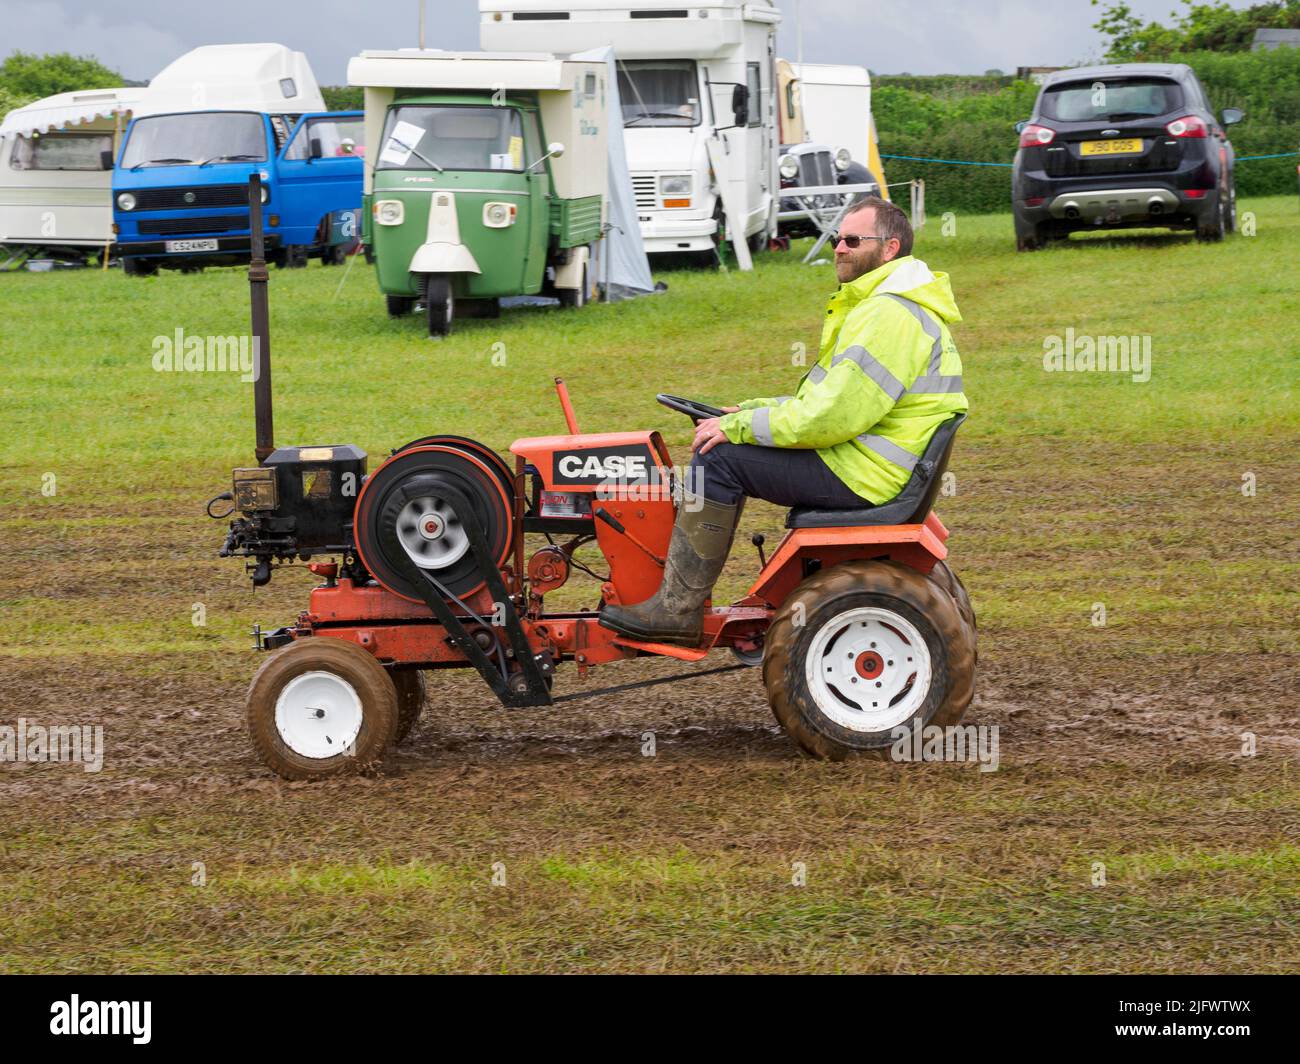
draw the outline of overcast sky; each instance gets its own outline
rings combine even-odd
[[[344,84],[347,59],[364,48],[408,47],[416,45],[418,0],[81,0],[0,0],[0,57],[15,50],[93,55],[131,80],[147,80],[184,51],[203,44],[273,41],[305,51],[321,84]],[[778,37],[779,54],[797,59],[796,14],[800,16],[805,61],[855,63],[879,73],[981,73],[994,68],[1013,73],[1017,66],[1062,65],[1099,58],[1101,39],[1091,28],[1100,11],[1086,0],[777,0],[785,18]],[[477,49],[477,0],[425,0],[429,14],[428,46],[464,50]],[[1177,0],[1127,0],[1141,17],[1167,19]],[[1248,6],[1250,0],[1231,0],[1234,7]]]

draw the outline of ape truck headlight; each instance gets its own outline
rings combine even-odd
[[[373,215],[377,224],[388,226],[400,225],[404,219],[404,205],[402,201],[394,200],[379,200],[374,203],[373,210]]]
[[[852,161],[851,154],[848,148],[841,147],[834,153],[834,164],[837,170],[842,172],[847,170]]]
[[[660,179],[660,190],[663,197],[676,196],[690,196],[693,190],[692,176],[688,175],[680,176],[665,176]]]
[[[122,211],[132,211],[136,206],[136,197],[129,192],[123,192],[118,195],[116,199],[117,205]]]
[[[483,223],[486,227],[495,228],[504,228],[513,224],[516,218],[517,209],[514,204],[501,202],[489,202],[484,204],[483,211]]]
[[[785,154],[779,160],[778,168],[781,177],[787,180],[793,180],[798,176],[799,170],[799,164],[797,159],[793,155]]]

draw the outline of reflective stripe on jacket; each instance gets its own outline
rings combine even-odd
[[[961,320],[946,273],[932,273],[924,263],[908,255],[841,286],[830,300],[824,322],[818,361],[799,383],[795,395],[745,400],[739,412],[722,417],[720,424],[730,442],[817,450],[825,462],[852,490],[874,504],[893,499],[906,482],[937,425],[969,406],[962,385],[962,364],[947,326]]]

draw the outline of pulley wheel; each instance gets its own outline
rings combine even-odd
[[[486,577],[470,548],[466,520],[451,492],[457,492],[467,502],[488,543],[493,566],[506,564],[514,545],[512,496],[492,466],[456,444],[409,447],[391,458],[366,480],[356,505],[354,531],[358,554],[369,572],[389,591],[413,601],[423,601],[411,565],[430,574],[452,593],[462,598],[481,589]]]

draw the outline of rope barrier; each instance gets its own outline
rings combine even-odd
[[[939,158],[918,157],[880,153],[881,159],[888,159],[952,165],[977,166],[1008,168],[1013,167],[1013,163],[943,159]],[[1235,162],[1253,161],[1267,159],[1286,158],[1298,155],[1300,151],[1292,151],[1274,154],[1243,157],[1238,157]]]

